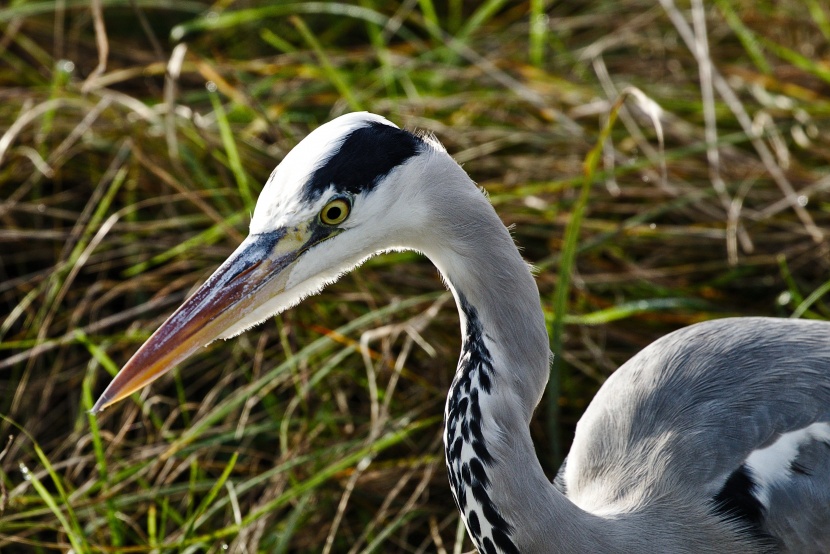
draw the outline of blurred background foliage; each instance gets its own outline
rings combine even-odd
[[[376,258],[319,296],[237,339],[214,345],[138,396],[94,418],[86,412],[118,367],[243,238],[257,194],[275,165],[307,132],[342,112],[375,111],[404,127],[432,131],[488,194],[533,265],[553,331],[561,372],[532,429],[545,470],[554,475],[580,414],[606,376],[655,337],[697,321],[730,315],[828,318],[830,280],[830,10],[821,0],[504,1],[305,2],[128,0],[10,1],[0,8],[0,548],[5,552],[469,552],[446,481],[440,440],[443,403],[459,347],[457,314],[433,267],[417,254],[401,253]],[[622,90],[629,94],[607,141],[581,219],[577,219],[584,161]],[[567,286],[555,297],[560,263],[572,259]],[[570,221],[577,240],[569,248],[562,239]]]

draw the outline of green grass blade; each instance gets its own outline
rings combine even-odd
[[[695,299],[683,298],[658,298],[654,299],[647,299],[621,303],[609,308],[579,315],[567,314],[564,319],[565,325],[602,325],[640,315],[664,311],[673,311],[681,309],[703,309],[712,308],[708,304]],[[546,314],[552,323],[553,314]]]
[[[227,236],[226,230],[228,226],[236,226],[248,217],[245,212],[238,212],[224,220],[221,224],[216,224],[169,249],[146,260],[136,264],[124,270],[122,274],[126,278],[137,276],[151,268],[160,265],[177,258],[197,248],[203,248],[218,242]]]
[[[180,450],[204,433],[233,410],[239,407],[250,397],[269,385],[274,379],[282,373],[287,371],[298,361],[290,358],[264,374],[255,381],[246,386],[232,392],[227,398],[216,405],[213,410],[197,421],[183,433],[181,437],[172,443],[165,457],[169,456]],[[371,312],[357,318],[335,330],[333,334],[347,336],[366,325],[379,320],[389,315],[423,303],[432,301],[438,296],[434,293],[416,296]],[[296,358],[300,360],[308,358],[321,352],[333,342],[330,336],[323,336],[304,347],[297,353]]]
[[[263,19],[301,14],[317,14],[352,18],[371,22],[384,27],[388,22],[388,18],[375,10],[343,3],[333,2],[302,2],[230,11],[217,15],[215,14],[178,25],[171,30],[171,37],[176,43],[192,33],[214,31],[231,28],[260,21]]]
[[[30,482],[40,498],[59,522],[76,552],[89,552],[86,536],[71,505],[60,478],[46,455],[34,438],[21,426],[0,414],[0,419],[10,424],[26,435],[31,442],[35,455],[49,476],[57,494],[57,499],[38,477],[36,473],[28,468],[24,463],[20,462],[19,466],[25,480]]]
[[[265,28],[260,31],[260,37],[267,43],[283,53],[290,53],[298,51],[292,44],[269,29]]]
[[[783,60],[804,71],[809,73],[822,80],[826,83],[830,83],[830,69],[823,63],[801,54],[795,50],[779,44],[772,40],[759,36],[758,40],[764,47]]]
[[[204,3],[186,0],[101,0],[102,8],[133,7],[158,9],[179,12],[202,13],[205,8]],[[9,7],[0,8],[0,23],[6,23],[15,19],[55,13],[56,2],[51,0],[31,1],[18,2]],[[89,0],[64,0],[65,8],[71,10],[89,10]]]
[[[570,293],[570,279],[578,247],[578,239],[582,222],[593,184],[596,179],[596,171],[604,148],[626,96],[620,96],[613,106],[595,144],[586,157],[583,163],[583,181],[578,198],[573,207],[565,232],[554,298],[552,303],[554,316],[550,331],[551,347],[554,356],[547,391],[547,431],[551,440],[553,462],[557,467],[563,459],[561,448],[559,413],[559,400],[561,385],[562,357],[557,353],[561,353],[563,346],[562,338],[568,306],[568,300]]]
[[[506,4],[506,0],[487,0],[479,5],[475,11],[454,37],[457,41],[463,44],[467,43],[470,37],[484,25],[488,22],[492,20],[496,13]]]
[[[548,21],[545,13],[547,0],[530,0],[530,7],[529,38],[529,55],[530,63],[538,67],[543,65],[545,53],[545,48],[548,38]]]
[[[96,351],[94,362],[90,363],[82,384],[83,405],[87,413],[86,421],[89,426],[98,472],[102,486],[101,491],[107,498],[105,502],[106,517],[110,533],[112,546],[120,546],[124,544],[124,539],[121,529],[121,524],[118,518],[117,510],[109,494],[110,480],[105,451],[97,418],[89,412],[94,404],[92,389],[96,374],[97,363],[101,358],[107,361],[109,373],[114,374],[117,368],[110,358],[104,354],[102,350],[91,343],[82,331],[77,331],[78,340],[87,346],[91,351]]]
[[[826,41],[830,42],[830,21],[825,11],[826,7],[826,3],[815,0],[805,0],[810,14]]]
[[[284,554],[289,552],[291,539],[300,528],[301,521],[309,506],[312,498],[312,491],[309,491],[298,499],[294,507],[288,516],[282,519],[277,541],[273,550],[274,554]]]
[[[805,298],[797,307],[790,316],[792,318],[799,318],[803,316],[806,311],[822,297],[830,291],[830,281],[827,281]]]
[[[208,83],[207,90],[216,118],[217,123],[224,148],[228,158],[228,163],[233,174],[241,197],[246,207],[247,212],[252,213],[256,204],[256,200],[251,190],[248,176],[242,164],[235,138],[223,106],[215,87],[212,83]]]
[[[320,43],[302,19],[297,16],[291,16],[290,20],[306,42],[314,51],[320,63],[323,72],[332,84],[346,101],[352,111],[361,111],[364,109],[354,93],[352,88],[331,61]]]
[[[188,537],[206,521],[198,521],[201,517],[212,504],[219,492],[224,486],[235,466],[238,456],[238,452],[234,452],[225,467],[222,473],[211,488],[207,495],[203,498],[199,505],[190,517],[190,521],[183,537]]]
[[[759,44],[754,32],[746,26],[735,11],[731,0],[715,0],[715,4],[723,15],[725,20],[739,39],[747,54],[757,69],[763,73],[769,75],[773,71],[770,65],[767,61],[762,48]]]
[[[88,552],[89,548],[86,542],[85,536],[83,532],[80,528],[74,514],[68,517],[63,512],[59,506],[59,502],[34,473],[21,463],[20,468],[26,480],[30,481],[33,487],[39,496],[52,512],[62,527],[73,549],[77,552]],[[61,498],[61,503],[65,506],[69,507],[65,502],[65,498]],[[50,469],[50,475],[54,472]]]
[[[419,5],[424,19],[424,23],[426,26],[434,36],[441,36],[441,24],[432,0],[419,0]]]
[[[301,483],[297,484],[281,495],[245,516],[240,524],[234,524],[206,535],[192,539],[195,543],[213,542],[217,539],[238,533],[241,529],[276,509],[314,489],[332,478],[337,474],[355,465],[368,455],[381,452],[407,439],[412,433],[429,426],[435,425],[441,421],[440,416],[429,419],[414,422],[399,430],[389,432],[380,437],[377,441],[348,455],[318,472]]]

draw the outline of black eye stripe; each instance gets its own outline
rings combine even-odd
[[[310,203],[316,200],[333,186],[337,193],[355,195],[372,191],[379,181],[396,167],[403,164],[418,153],[423,145],[421,139],[406,131],[377,122],[371,122],[366,125],[354,130],[346,136],[338,149],[316,169],[303,189],[303,200]]]

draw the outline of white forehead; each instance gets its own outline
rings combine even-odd
[[[250,227],[251,233],[263,232],[288,223],[287,218],[293,219],[304,213],[313,214],[321,207],[322,199],[312,205],[306,205],[300,190],[322,163],[338,151],[344,139],[353,131],[374,123],[378,123],[397,128],[397,126],[381,116],[367,112],[356,112],[343,115],[315,129],[290,151],[269,177],[257,201]]]

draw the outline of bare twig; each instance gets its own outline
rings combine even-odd
[[[106,71],[109,49],[109,42],[107,36],[102,7],[101,0],[91,0],[90,8],[93,17],[98,55],[98,63],[96,67],[90,74],[82,86],[82,92],[86,93],[90,91],[95,80]]]

